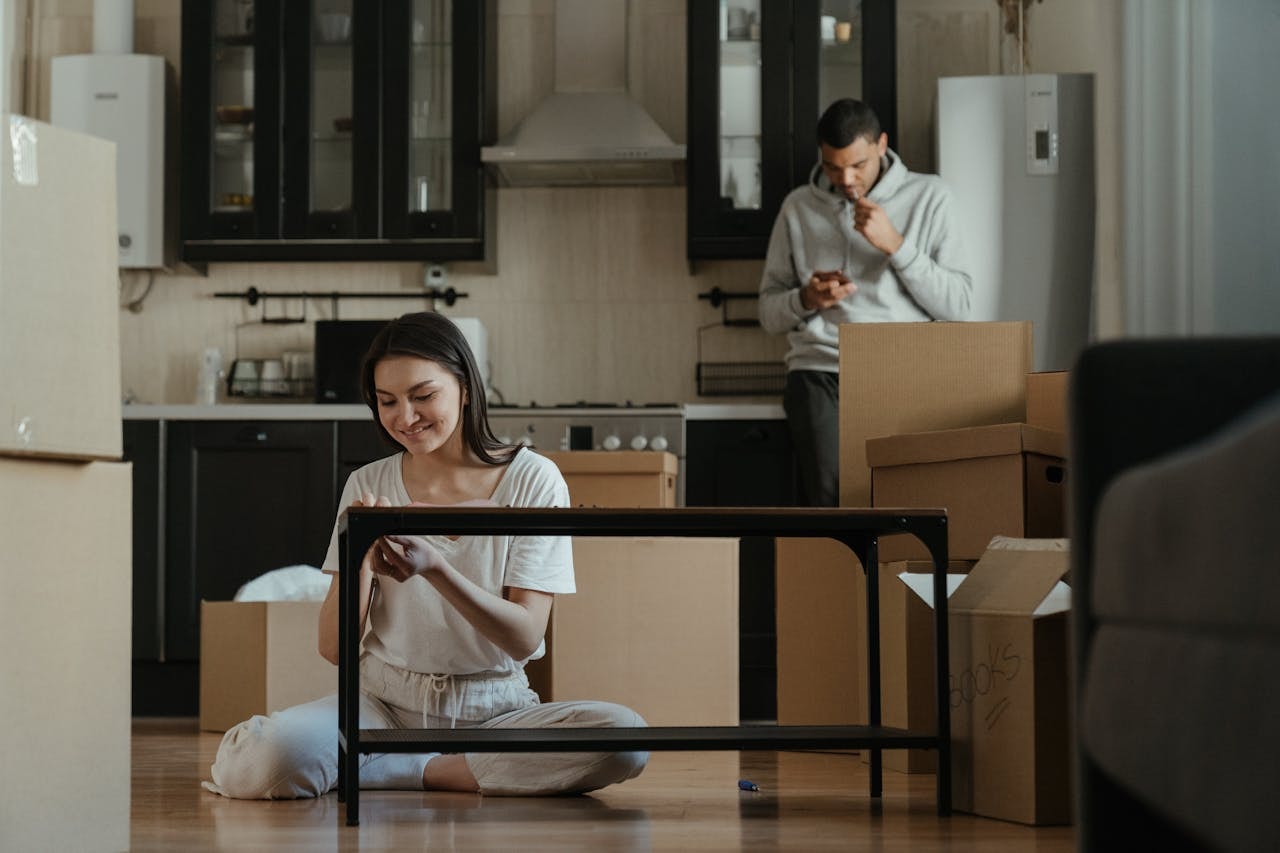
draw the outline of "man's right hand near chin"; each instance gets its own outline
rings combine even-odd
[[[800,289],[800,298],[803,306],[810,311],[821,311],[839,302],[857,290],[857,286],[840,270],[833,271],[815,271],[805,286]]]

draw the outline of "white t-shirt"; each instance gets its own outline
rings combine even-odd
[[[364,648],[388,663],[412,671],[437,674],[508,673],[523,665],[482,635],[422,577],[414,577],[403,583],[381,579],[371,607]],[[455,569],[482,588],[500,596],[504,587],[516,587],[558,594],[575,592],[570,536],[465,536],[454,541],[443,535],[426,538]],[[495,505],[517,507],[569,507],[568,487],[553,461],[522,448],[509,464],[490,499]],[[346,483],[339,506],[346,509],[365,492],[387,497],[393,505],[403,506],[412,502],[401,477],[403,452],[369,464],[353,472]],[[336,523],[323,568],[333,574],[340,570]],[[530,659],[541,658],[545,650],[542,643]]]

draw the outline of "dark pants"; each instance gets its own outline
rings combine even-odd
[[[800,496],[803,506],[839,506],[838,463],[839,438],[838,425],[839,382],[837,373],[819,371],[795,370],[788,372],[784,396],[784,406],[796,456],[800,483]]]

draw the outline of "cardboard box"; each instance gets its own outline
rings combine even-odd
[[[319,601],[276,601],[266,602],[202,601],[201,606],[201,632],[199,726],[204,731],[224,731],[258,713],[263,715],[338,692],[338,668],[322,658],[318,650]]]
[[[0,144],[0,454],[72,459],[120,459],[122,450],[115,167],[115,146],[110,142],[17,116],[3,116],[5,127]]]
[[[840,327],[840,448],[840,504],[854,507],[871,505],[871,474],[866,458],[867,439],[906,433],[1021,421],[1025,413],[1026,375],[1032,369],[1032,324],[1028,322],[938,322],[928,323],[845,324]]]
[[[0,457],[0,577],[4,586],[0,601],[0,755],[4,755],[4,772],[0,774],[0,849],[7,851],[52,850],[126,850],[130,843],[131,633],[131,466],[125,463],[88,463]]]
[[[1025,421],[1029,425],[1068,434],[1067,398],[1069,378],[1069,371],[1055,371],[1028,373],[1026,379],[1026,414]]]
[[[864,573],[855,555],[844,544],[826,538],[777,538],[775,547],[777,674],[777,721],[783,725],[866,725],[866,691],[867,653],[865,607],[866,585]]]
[[[617,702],[638,711],[650,725],[737,725],[739,721],[738,540],[718,538],[574,538],[574,559],[578,593],[557,597],[552,610],[547,656],[526,668],[532,685],[544,701],[596,699]]]
[[[585,451],[548,452],[543,454],[556,463],[565,478],[573,505],[611,507],[675,507],[678,459],[672,453],[651,451]]]
[[[954,559],[978,559],[994,535],[1051,539],[1065,534],[1065,435],[1017,423],[1006,424],[885,437],[867,441],[866,455],[873,467],[873,505],[880,507],[944,507],[948,510],[949,556]],[[914,537],[896,536],[880,539],[881,560],[928,559],[927,550]]]
[[[1028,824],[1067,824],[1072,818],[1068,653],[1069,590],[1059,582],[1068,570],[1069,554],[1065,551],[989,549],[950,598],[950,666],[953,766],[953,805],[957,810]]]
[[[899,561],[881,564],[879,582],[880,598],[881,718],[883,725],[920,731],[933,730],[936,726],[932,577],[933,565],[928,561]],[[882,767],[901,772],[935,772],[936,752],[932,750],[883,750]],[[972,568],[974,561],[952,561],[948,567],[948,589],[950,595]]]

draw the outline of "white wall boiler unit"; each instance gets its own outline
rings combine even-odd
[[[94,53],[59,56],[52,59],[50,123],[113,141],[117,147],[117,189],[119,266],[123,268],[157,268],[165,266],[165,60],[160,56],[133,54],[133,0],[94,0]]]
[[[936,138],[938,171],[953,193],[974,287],[972,320],[1029,320],[1033,322],[1036,370],[1067,370],[1090,338],[1094,283],[1095,210],[1094,76],[1090,74],[1027,74],[938,79]]]

